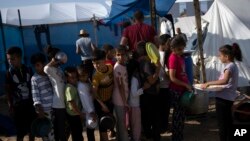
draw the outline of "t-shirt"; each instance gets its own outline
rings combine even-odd
[[[236,90],[238,85],[238,69],[235,63],[231,62],[231,63],[226,64],[225,68],[223,70],[220,75],[219,80],[223,79],[224,78],[224,74],[227,69],[230,73],[230,76],[229,81],[226,85],[224,89],[221,91],[216,92],[216,97],[217,97],[227,100],[234,101],[237,96]]]
[[[154,28],[146,24],[142,23],[139,23],[132,25],[124,29],[123,35],[122,36],[127,38],[128,40],[129,51],[130,50],[135,52],[136,46],[138,42],[144,40],[142,41],[152,42],[153,44],[154,40],[155,35],[156,37],[156,33],[154,29]]]
[[[77,47],[79,46],[82,53],[81,55],[81,59],[84,60],[91,59],[93,55],[92,46],[91,47],[92,41],[91,43],[91,38],[87,37],[82,37],[76,41],[76,47]]]
[[[74,86],[70,84],[66,84],[65,89],[65,98],[66,106],[66,110],[69,115],[78,115],[78,113],[75,113],[73,110],[73,108],[71,104],[70,105],[70,101],[74,101],[78,109],[81,109],[80,99],[78,94],[77,92],[77,88]]]
[[[175,54],[173,53],[172,52],[169,58],[169,69],[171,69],[175,70],[175,77],[179,80],[183,82],[188,84],[189,83],[187,75],[185,69],[185,62],[183,57]],[[187,89],[185,87],[178,85],[172,82],[170,82],[170,84],[169,88],[172,90],[179,91],[179,92],[183,92]]]
[[[91,86],[90,84],[82,82],[78,82],[77,87],[78,92],[82,106],[83,110],[82,108],[83,112],[88,113],[94,112],[94,109],[93,98],[90,92]]]
[[[93,76],[92,83],[92,84],[94,88],[98,88],[97,95],[100,99],[102,101],[106,101],[110,100],[113,92],[113,66],[111,65],[105,65],[109,68],[108,69],[106,72],[102,72],[96,71]]]
[[[124,66],[118,63],[116,63],[114,67],[114,73],[113,71],[114,77],[114,82],[113,97],[112,96],[113,100],[113,104],[116,105],[121,106],[125,106],[125,104],[122,99],[121,93],[121,89],[119,88],[119,84],[124,86],[124,91],[123,91],[125,95],[125,102],[127,102],[128,94],[129,93],[128,86],[128,76],[126,66]]]
[[[40,75],[36,73],[32,76],[31,80],[32,92],[32,94],[34,105],[41,104],[44,111],[46,112],[50,112],[52,109],[53,95],[53,89],[50,81],[47,75]]]
[[[6,85],[8,85],[10,89],[10,95],[13,100],[13,104],[15,104],[18,102],[29,99],[31,100],[32,99],[31,88],[31,76],[33,75],[32,72],[31,68],[27,67],[24,65],[23,64],[20,68],[16,68],[10,67],[7,73],[6,74]]]
[[[44,67],[44,71],[48,76],[53,87],[53,94],[54,92],[53,98],[53,102],[52,107],[55,108],[65,108],[64,96],[65,90],[65,83],[64,74],[60,68],[53,67],[45,65],[47,66]]]
[[[130,93],[129,100],[129,106],[134,107],[139,107],[140,105],[140,95],[144,94],[143,93],[143,89],[141,88],[140,87],[139,82],[137,78],[138,77],[132,76],[131,83]]]

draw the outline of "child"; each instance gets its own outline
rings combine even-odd
[[[171,100],[171,95],[169,91],[169,84],[170,82],[168,72],[167,63],[171,52],[170,47],[170,40],[171,36],[167,34],[164,34],[159,37],[159,48],[158,48],[160,56],[160,62],[162,67],[160,70],[159,78],[160,80],[160,85],[159,98],[159,102],[162,108],[161,107],[159,114],[160,112],[160,127],[161,133],[164,133],[166,131],[167,131],[168,126],[168,122],[170,110]]]
[[[106,59],[105,64],[106,64],[109,65],[107,64],[114,66],[115,64],[114,59],[113,61],[114,57],[114,50],[113,46],[109,44],[105,44],[103,47],[103,51],[104,50],[106,55]]]
[[[44,71],[48,76],[53,87],[53,92],[54,92],[52,105],[53,111],[54,120],[53,121],[55,137],[55,140],[66,141],[65,129],[66,115],[65,103],[64,99],[65,89],[65,81],[63,72],[60,67],[60,66],[62,63],[55,58],[55,55],[60,51],[58,48],[54,48],[50,46],[49,46],[47,51],[48,55],[48,59],[50,62],[44,67]]]
[[[124,48],[121,44],[119,47],[115,49],[117,62],[116,63],[114,67],[114,73],[113,71],[114,77],[114,81],[113,100],[114,107],[117,119],[117,123],[118,123],[116,128],[117,130],[118,136],[117,140],[122,141],[128,141],[128,133],[126,127],[126,113],[129,107],[127,101],[129,91],[128,88],[128,77],[127,70],[125,65],[126,61],[125,46]]]
[[[179,35],[175,37],[174,37],[172,41],[171,42],[171,48],[172,52],[169,58],[168,62],[169,66],[168,65],[169,70],[169,74],[171,82],[169,87],[172,94],[172,99],[174,110],[173,115],[172,130],[173,134],[172,136],[172,140],[183,140],[183,134],[185,115],[185,109],[180,104],[180,99],[182,95],[183,95],[185,91],[192,91],[192,89],[188,81],[188,79],[187,75],[185,71],[185,65],[184,58],[182,57],[186,43],[184,39],[180,36]]]
[[[93,98],[91,94],[91,85],[88,78],[88,70],[82,65],[81,65],[77,67],[77,69],[79,81],[77,85],[77,88],[78,92],[81,102],[83,110],[83,111],[86,115],[86,117],[89,117],[93,119],[93,122],[96,122],[96,116],[94,107]],[[95,141],[94,130],[96,129],[87,126],[87,133],[88,141]],[[87,118],[86,119],[87,121]]]
[[[235,63],[234,62],[235,59],[239,61],[242,61],[242,56],[241,51],[238,45],[238,44],[234,43],[231,47],[231,45],[225,45],[219,48],[219,59],[220,59],[222,63],[226,65],[224,69],[222,70],[218,81],[211,81],[203,84],[202,87],[205,88],[211,85],[226,85],[226,87],[221,91],[216,92],[216,109],[217,119],[219,127],[219,131],[220,139],[222,141],[229,140],[231,135],[234,134],[230,131],[232,131],[232,106],[234,101],[237,96],[236,90],[238,85],[238,73],[239,75],[238,69]]]
[[[138,68],[139,66],[139,75],[141,79],[141,84],[148,83],[150,84],[150,87],[144,90],[144,94],[140,96],[141,116],[143,132],[147,139],[151,139],[151,138],[155,141],[160,141],[160,128],[159,118],[160,114],[159,112],[160,108],[159,101],[159,72],[161,68],[161,63],[160,65],[159,59],[156,64],[151,63],[146,51],[146,44],[143,40],[137,44],[137,48],[136,51],[138,55],[138,59],[139,63]]]
[[[93,62],[92,60],[95,70],[96,70],[93,76],[92,83],[94,99],[95,99],[94,103],[95,105],[95,109],[99,119],[104,116],[108,114],[112,114],[113,108],[112,100],[111,100],[113,92],[113,67],[110,65],[106,65],[105,62],[105,52],[101,50],[96,50],[94,53]],[[99,126],[100,136],[100,140],[103,141],[108,141],[107,129],[101,126]]]
[[[30,132],[30,127],[33,120],[35,119],[36,115],[33,105],[31,90],[31,77],[33,74],[31,68],[28,67],[23,64],[22,63],[22,52],[21,48],[17,47],[10,47],[7,51],[6,55],[10,66],[9,69],[6,74],[6,89],[9,107],[10,109],[10,114],[13,115],[14,122],[17,129],[17,141],[22,141],[25,135]],[[34,136],[30,134],[29,139],[30,141],[34,140]]]
[[[31,56],[31,63],[34,67],[36,73],[32,76],[31,81],[32,91],[32,95],[35,108],[39,118],[43,118],[45,117],[51,120],[52,120],[52,106],[53,94],[53,90],[52,86],[48,77],[44,72],[43,70],[46,62],[46,58],[44,54],[40,53],[36,53]],[[43,137],[43,141],[54,141],[54,132],[52,129],[51,132],[45,137]]]
[[[130,93],[128,101],[130,108],[130,114],[129,118],[130,122],[130,126],[132,133],[132,140],[135,141],[140,141],[141,133],[141,119],[140,100],[140,95],[142,95],[144,90],[148,88],[149,88],[150,85],[147,83],[145,83],[143,87],[141,87],[139,73],[137,68],[139,64],[139,63],[134,62],[133,64],[130,64],[130,66],[128,69],[128,73]]]
[[[67,83],[65,87],[65,99],[66,105],[67,117],[71,131],[72,139],[72,141],[82,141],[83,139],[82,133],[83,131],[82,123],[81,121],[83,117],[83,115],[80,109],[81,107],[80,99],[78,94],[76,86],[78,81],[77,70],[75,67],[66,67],[64,72],[66,77]]]

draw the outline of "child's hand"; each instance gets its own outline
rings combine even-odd
[[[110,112],[107,106],[106,105],[102,105],[102,111],[106,113],[109,113]]]
[[[185,86],[187,90],[191,92],[192,90],[193,92],[191,85],[187,84]]]
[[[204,89],[206,89],[209,85],[206,83],[202,84],[201,83],[201,88]]]

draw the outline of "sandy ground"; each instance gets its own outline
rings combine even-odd
[[[218,130],[216,120],[215,110],[214,99],[210,99],[209,102],[209,107],[208,112],[203,114],[197,115],[188,116],[185,123],[184,132],[184,141],[217,141],[219,140],[218,135]],[[0,113],[2,113],[6,114],[7,104],[4,98],[1,98],[0,101]],[[171,132],[167,132],[163,134],[162,135],[162,141],[171,141]],[[7,138],[3,136],[5,135],[0,135],[0,140],[6,141],[9,140],[15,140],[15,138]],[[95,131],[96,139],[98,141],[99,141],[99,137],[98,130]],[[85,130],[83,134],[84,135],[84,139],[87,140],[86,134]],[[41,139],[40,138],[36,138],[36,141],[41,141]],[[28,141],[27,137],[25,137],[25,141]],[[115,139],[112,140],[115,141]]]

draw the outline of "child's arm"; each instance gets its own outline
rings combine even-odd
[[[172,69],[170,69],[169,72],[170,80],[174,83],[178,85],[182,86],[186,88],[190,91],[192,91],[192,87],[188,84],[183,82],[184,81],[181,81],[175,77],[176,73],[176,70]]]
[[[151,75],[147,77],[148,83],[152,85],[153,84],[158,80],[161,67],[161,65],[159,61],[159,59],[155,65],[156,67],[154,74]]]
[[[82,113],[77,106],[74,100],[70,100],[72,101],[67,101],[69,102],[71,106],[73,111],[82,117],[83,117],[83,114]]]
[[[39,93],[38,86],[34,78],[35,77],[32,77],[31,82],[32,93],[32,97],[36,111],[37,112],[39,117],[41,117],[41,118],[45,116],[44,113],[44,111],[41,104],[42,103],[41,101],[41,97]]]
[[[223,79],[218,80],[214,81],[212,81],[202,84],[202,86],[200,87],[205,88],[206,88],[210,85],[223,85],[227,84],[230,78],[230,71],[226,69],[224,72],[224,76]]]
[[[118,82],[119,92],[120,94],[123,102],[124,104],[124,106],[128,106],[126,97],[125,96],[125,88],[123,80],[124,78],[125,80],[124,76],[120,75],[121,76],[117,76],[117,74],[115,76],[117,77],[115,77],[117,84]],[[120,74],[119,73],[119,72],[114,72],[116,73]]]
[[[142,95],[144,90],[150,87],[150,84],[147,82],[145,82],[143,87],[141,88],[139,88],[139,84],[137,79],[134,77],[132,77],[131,82],[131,84],[130,93],[132,97],[137,97],[141,95]]]
[[[12,90],[10,82],[11,84],[11,75],[8,71],[6,74],[6,79],[5,88],[7,95],[7,99],[10,112],[12,115],[13,109],[13,103]]]

